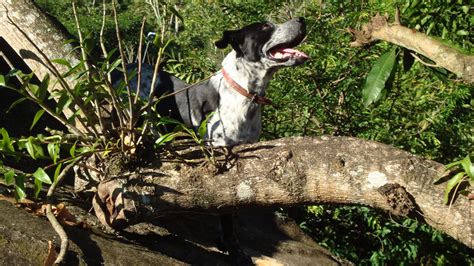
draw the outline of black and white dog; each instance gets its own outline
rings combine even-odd
[[[275,72],[282,67],[299,65],[308,59],[307,55],[292,48],[298,45],[305,37],[305,18],[297,18],[282,24],[275,24],[268,22],[255,23],[238,30],[224,31],[222,38],[215,43],[218,48],[222,49],[230,45],[233,49],[225,58],[222,63],[222,69],[213,76],[206,82],[200,83],[170,97],[165,98],[158,106],[159,113],[163,116],[169,116],[183,122],[189,127],[197,129],[209,113],[216,112],[208,121],[206,139],[212,146],[233,146],[238,144],[256,142],[259,138],[261,130],[261,123],[262,105],[272,103],[264,95],[269,82]],[[154,91],[155,96],[175,92],[189,85],[164,71],[160,70]],[[152,66],[142,65],[141,93],[142,98],[148,96],[153,73]],[[137,80],[136,78],[130,82],[131,87],[136,87]]]
[[[222,69],[205,82],[197,84],[185,90],[179,91],[189,85],[164,71],[159,71],[153,94],[158,96],[168,93],[178,92],[172,97],[168,97],[158,103],[158,112],[163,116],[169,116],[183,122],[189,127],[197,129],[204,120],[210,113],[216,112],[208,119],[206,137],[209,145],[227,147],[245,143],[250,143],[258,141],[261,130],[262,105],[271,104],[270,100],[265,97],[265,92],[269,82],[276,71],[282,67],[298,65],[308,60],[308,55],[294,49],[305,37],[306,33],[305,19],[297,18],[282,24],[275,24],[268,22],[255,23],[238,30],[224,31],[222,38],[215,43],[218,48],[222,49],[230,45],[233,49],[225,58],[222,63]],[[231,215],[222,215],[221,218],[225,249],[227,249],[236,264],[245,264],[250,260],[240,249],[233,231],[233,224]],[[148,65],[142,65],[142,72],[140,97],[144,98],[148,97],[153,76],[153,67]],[[130,81],[131,88],[137,88],[137,77]]]

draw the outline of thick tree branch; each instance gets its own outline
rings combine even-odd
[[[410,154],[404,151],[383,144],[346,137],[323,137],[319,138],[290,138],[242,146],[238,150],[238,159],[227,161],[228,169],[219,175],[207,168],[184,166],[175,162],[160,162],[161,166],[156,168],[151,167],[104,181],[99,186],[93,203],[97,215],[102,222],[116,228],[122,228],[132,224],[152,219],[167,213],[181,211],[190,211],[223,212],[253,206],[287,206],[300,204],[325,203],[362,204],[390,211],[394,214],[418,218],[445,232],[472,248],[473,244],[473,210],[471,202],[464,197],[459,197],[450,209],[443,202],[444,185],[433,185],[434,181],[443,174],[443,165]]]
[[[355,41],[351,42],[351,46],[356,47],[363,46],[378,40],[386,41],[406,48],[424,56],[435,62],[437,66],[445,68],[464,80],[467,83],[474,83],[474,56],[464,54],[458,50],[413,29],[402,26],[398,23],[391,25],[387,22],[387,16],[381,16],[377,14],[370,22],[363,26],[361,30],[349,29],[349,32],[354,35]]]

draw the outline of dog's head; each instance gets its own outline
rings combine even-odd
[[[238,30],[224,31],[222,38],[215,43],[217,47],[222,49],[230,45],[235,51],[237,57],[240,57],[250,62],[266,61],[271,66],[294,66],[302,63],[309,59],[307,55],[293,48],[302,42],[306,34],[306,27],[304,18],[297,18],[282,24],[274,24],[270,22],[264,22],[254,23]]]

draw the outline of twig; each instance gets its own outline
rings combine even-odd
[[[430,67],[441,67],[437,64],[432,64],[425,62],[414,53],[410,52],[410,53],[416,60],[422,64],[427,66]]]
[[[142,69],[142,50],[143,40],[144,30],[146,19],[146,17],[143,17],[141,27],[139,40],[138,55],[137,60],[138,58],[137,89],[136,87],[134,102],[133,107],[137,106],[138,98],[140,94],[141,87]],[[131,142],[133,143],[132,146],[136,146],[139,142],[141,139],[141,135],[136,141],[136,134],[131,134],[132,138]],[[131,119],[131,123],[134,128],[135,126],[135,121],[139,117],[132,116]]]
[[[107,76],[103,76],[101,71],[99,71],[100,74],[102,79],[105,80],[106,85],[106,89],[108,89],[109,96],[111,97],[112,101],[112,105],[113,107],[116,111],[118,118],[119,123],[121,128],[125,127],[123,126],[126,122],[122,113],[122,109],[118,107],[118,97],[115,90],[110,82],[111,82],[111,73],[107,74]],[[103,35],[105,26],[106,10],[106,4],[105,0],[103,0],[102,6],[103,4],[102,22],[99,39],[101,48],[104,58],[104,60],[108,58],[108,55],[107,50],[105,46]],[[106,68],[109,69],[110,65],[109,61],[107,59],[105,63],[106,64]]]
[[[101,48],[104,57],[104,61],[107,57],[107,51],[104,42],[104,37],[103,39],[105,25],[106,9],[106,4],[105,0],[103,0],[103,4],[102,2],[103,7],[102,20],[101,28],[99,36],[99,40]],[[108,61],[105,62],[107,69],[109,69],[110,65]],[[111,79],[110,74],[108,74],[108,78],[109,80]]]
[[[88,74],[88,78],[89,84],[93,82],[92,78],[92,74],[90,70],[91,68],[87,60],[87,54],[84,47],[84,42],[81,30],[76,8],[75,1],[73,0],[72,3],[73,16],[74,16],[76,28],[77,30],[80,44],[80,48],[82,57],[82,59],[84,62],[84,66]],[[100,129],[101,127],[102,132],[105,132],[105,129],[102,117],[100,114],[99,105],[97,100],[97,96],[94,89],[92,89],[91,92],[93,96],[94,105],[96,110],[96,115],[99,121]],[[96,129],[95,126],[91,126],[92,131],[94,131],[96,137],[100,136]]]
[[[63,228],[54,215],[52,211],[52,205],[51,203],[53,199],[53,195],[55,190],[57,186],[62,180],[66,175],[69,170],[78,162],[78,159],[69,164],[63,169],[58,177],[57,181],[52,184],[48,190],[46,198],[46,215],[53,228],[59,236],[61,240],[60,251],[54,263],[59,264],[63,262],[68,248],[68,237],[66,233]]]
[[[129,108],[129,130],[132,131],[133,127],[132,120],[134,119],[130,119],[134,116],[134,114],[131,89],[129,84],[128,77],[128,73],[126,67],[126,63],[125,56],[122,44],[122,39],[120,33],[117,14],[116,7],[116,1],[114,0],[112,2],[114,16],[114,20],[116,29],[116,33],[118,45],[118,47],[122,61],[122,66],[124,70],[123,74],[128,96]]]
[[[136,105],[138,101],[139,93],[140,95],[141,83],[141,79],[142,55],[142,48],[143,42],[144,28],[146,20],[146,17],[143,17],[140,33],[139,41],[138,54],[138,70],[137,77],[138,81],[137,82],[136,94],[134,100],[134,105]]]

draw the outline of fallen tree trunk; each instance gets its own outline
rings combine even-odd
[[[469,247],[473,248],[473,220],[474,212],[471,202],[464,197],[458,197],[452,206],[447,206],[443,203],[444,185],[433,185],[434,181],[442,175],[444,167],[439,163],[421,158],[387,145],[348,137],[335,137],[305,138],[301,137],[276,140],[238,147],[238,158],[226,162],[227,168],[224,172],[217,174],[205,167],[193,167],[170,161],[160,161],[160,167],[143,169],[106,180],[100,183],[93,203],[96,214],[102,222],[116,228],[123,228],[129,225],[150,220],[168,213],[183,211],[192,211],[222,212],[256,206],[290,206],[298,204],[327,203],[360,204],[383,209],[397,215],[407,216],[423,220],[432,226],[445,232]]]
[[[114,232],[103,233],[97,220],[84,209],[68,205],[66,210],[74,215],[79,224],[75,227],[65,226],[70,242],[66,257],[66,265],[193,265],[197,264],[216,265],[231,265],[228,256],[217,248],[215,238],[219,233],[217,217],[208,215],[172,215],[162,218],[155,224],[142,224],[129,228],[118,236]],[[239,229],[240,243],[257,265],[353,265],[332,255],[300,230],[297,224],[288,219],[273,217],[271,210],[267,211],[258,210],[258,212],[241,213],[239,217],[243,223]],[[0,259],[0,265],[52,265],[53,256],[58,249],[60,241],[48,221],[13,205],[0,197]],[[48,241],[52,243],[52,250],[49,249]],[[84,226],[90,230],[78,228]]]
[[[349,29],[356,39],[350,45],[356,47],[363,46],[379,40],[386,41],[408,49],[424,56],[435,62],[433,66],[445,68],[464,80],[467,83],[474,83],[474,56],[465,54],[456,49],[441,42],[431,37],[412,29],[400,25],[398,12],[394,24],[388,24],[386,16],[377,15],[368,23],[363,26],[361,30]]]

